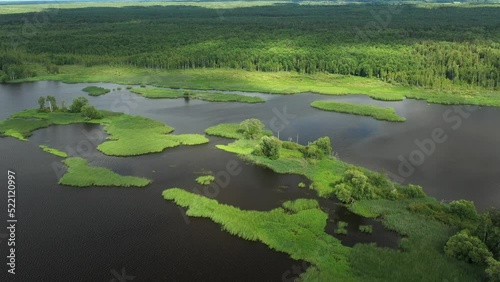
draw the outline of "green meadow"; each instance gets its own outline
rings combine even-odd
[[[78,187],[103,186],[128,187],[144,187],[151,183],[151,180],[142,177],[124,176],[118,174],[106,168],[90,166],[86,160],[81,158],[69,158],[63,161],[67,167],[67,171],[59,181],[59,184]]]

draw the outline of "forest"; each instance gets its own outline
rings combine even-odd
[[[107,65],[165,69],[223,68],[268,72],[294,72],[312,74],[320,72],[375,78],[398,85],[407,85],[440,90],[499,91],[500,70],[500,7],[481,5],[446,6],[404,5],[302,5],[289,3],[272,5],[223,9],[213,9],[188,5],[164,6],[90,7],[84,8],[50,9],[36,13],[6,14],[0,18],[0,81],[5,82],[50,73],[58,73],[60,65],[79,65],[86,66]]]

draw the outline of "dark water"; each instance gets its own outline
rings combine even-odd
[[[233,155],[216,149],[213,145],[229,141],[213,137],[208,145],[168,149],[164,153],[130,158],[107,157],[95,150],[95,146],[104,135],[99,126],[91,125],[51,126],[35,132],[28,143],[9,138],[0,139],[1,170],[14,169],[18,175],[18,274],[15,281],[110,281],[125,268],[127,275],[136,277],[133,281],[282,281],[282,274],[303,263],[292,260],[285,254],[272,251],[261,243],[245,241],[221,231],[218,225],[206,219],[186,218],[182,209],[162,199],[161,193],[165,188],[180,187],[211,196],[222,202],[246,209],[267,210],[278,207],[284,201],[299,198],[316,198],[314,191],[297,188],[298,182],[308,182],[300,176],[276,174],[267,169],[247,164]],[[343,160],[377,170],[385,169],[405,181],[422,185],[428,194],[447,200],[464,198],[474,200],[479,207],[500,206],[500,152],[498,148],[500,112],[493,108],[483,108],[470,112],[466,109],[452,115],[446,112],[454,107],[427,104],[411,100],[395,103],[380,102],[357,96],[336,97],[307,94],[290,96],[274,95],[259,95],[268,101],[263,104],[213,103],[191,100],[148,100],[122,89],[99,97],[89,97],[90,102],[99,108],[144,116],[163,121],[176,128],[175,133],[202,133],[205,128],[223,122],[237,122],[253,116],[261,119],[283,139],[298,138],[301,144],[325,135],[331,136],[334,149]],[[147,177],[155,181],[146,188],[71,188],[57,185],[58,177],[64,172],[59,158],[43,152],[37,147],[44,144],[87,158],[94,165],[109,167],[119,173]],[[63,84],[56,82],[39,82],[16,85],[0,85],[0,119],[20,110],[35,107],[38,96],[52,95],[70,105],[72,98],[86,94],[80,90],[89,84]],[[349,236],[338,236],[346,246],[358,242],[375,242],[382,246],[397,246],[397,236],[383,228],[380,223],[354,216],[331,201],[321,200],[322,209],[328,212],[333,221],[349,221]],[[389,123],[366,118],[316,110],[309,107],[309,102],[319,100],[332,99],[394,106],[398,113],[408,118],[405,123]],[[447,141],[435,145],[434,151],[409,175],[398,173],[399,156],[406,158],[418,148],[414,141],[431,138],[434,128],[441,128],[447,137]],[[206,191],[193,180],[206,169],[220,176],[219,189]],[[242,169],[240,173],[223,180],[229,163]],[[360,224],[373,224],[374,232],[370,236],[356,231]],[[335,224],[329,221],[326,231],[333,234]],[[5,243],[0,243],[1,256],[7,251]],[[125,87],[112,84],[98,84],[108,88]],[[1,173],[0,182],[6,183],[5,173]],[[1,202],[0,210],[6,211],[6,203]],[[459,126],[456,115],[464,115]]]

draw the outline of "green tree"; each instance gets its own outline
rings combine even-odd
[[[264,127],[265,127],[263,123],[258,119],[253,118],[251,119],[247,119],[243,121],[240,124],[241,129],[242,127],[244,137],[247,139],[255,139],[259,138],[262,134]]]
[[[43,96],[39,98],[38,101],[39,107],[39,111],[44,111],[45,109],[45,105],[46,101],[45,96],[44,98]]]
[[[87,104],[81,107],[81,114],[85,117],[91,119],[99,119],[103,117],[103,116],[94,106]]]
[[[86,105],[88,104],[88,102],[87,98],[81,96],[74,99],[72,104],[70,107],[70,112],[74,113],[78,113],[81,112],[81,108]]]
[[[52,111],[54,111],[58,110],[57,101],[56,103],[56,98],[54,96],[48,95],[46,99],[47,102],[49,102],[52,109]]]
[[[304,157],[310,159],[315,159],[319,160],[323,158],[324,157],[324,153],[317,145],[311,144],[311,145],[304,147],[303,150]]]
[[[266,136],[262,137],[259,145],[261,150],[262,154],[270,159],[274,160],[279,158],[281,146],[281,142],[275,137],[271,137]]]
[[[464,230],[452,236],[447,242],[444,249],[446,255],[456,258],[456,259],[470,263],[485,263],[488,258],[493,256],[485,244],[478,238],[470,235],[468,230]]]

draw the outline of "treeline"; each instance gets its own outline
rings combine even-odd
[[[59,10],[37,26],[30,36],[13,36],[12,32],[22,32],[26,24],[19,15],[4,15],[0,21],[0,79],[6,81],[36,75],[29,64],[42,64],[45,72],[58,73],[58,65],[79,64],[89,66],[105,64],[128,65],[149,68],[178,69],[203,68],[234,68],[267,72],[292,71],[304,73],[326,72],[378,78],[388,82],[432,88],[472,86],[495,90],[499,88],[500,72],[500,7],[445,7],[423,8],[407,5],[312,6],[287,4],[272,6],[215,10],[188,6],[155,7],[94,8]],[[41,17],[36,14],[26,14],[25,19]]]

